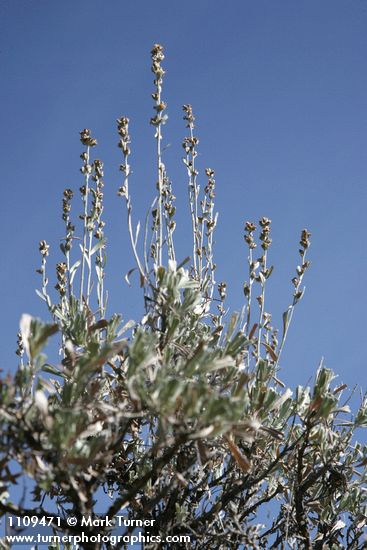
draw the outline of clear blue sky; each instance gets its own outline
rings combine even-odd
[[[124,282],[124,275],[133,264],[125,230],[125,211],[116,194],[120,179],[115,119],[125,113],[131,120],[134,207],[137,217],[143,218],[154,189],[154,142],[149,120],[152,113],[152,77],[149,52],[154,41],[164,44],[166,52],[166,79],[164,95],[168,103],[169,124],[165,127],[166,161],[175,188],[180,221],[187,215],[185,170],[181,162],[181,141],[185,134],[181,106],[191,102],[196,114],[201,156],[198,165],[216,168],[217,206],[220,212],[216,241],[218,276],[228,282],[231,309],[241,308],[246,253],[242,236],[243,221],[265,215],[273,219],[273,247],[270,256],[276,267],[269,289],[271,308],[278,323],[289,300],[301,228],[306,227],[312,232],[311,269],[306,277],[306,295],[297,310],[282,363],[284,379],[293,386],[307,381],[314,372],[322,355],[344,382],[366,384],[366,245],[365,226],[367,167],[367,0],[320,0],[167,1],[79,0],[56,2],[45,0],[0,0],[1,130],[1,212],[2,244],[0,281],[2,309],[1,330],[3,337],[1,366],[5,371],[14,369],[16,333],[20,316],[24,311],[44,318],[48,315],[33,289],[38,285],[38,240],[45,238],[53,247],[52,261],[59,261],[58,240],[63,234],[60,205],[64,187],[78,188],[83,183],[79,171],[81,149],[78,131],[89,126],[101,144],[96,154],[105,162],[106,230],[110,244],[107,285],[110,289],[110,312],[119,311],[127,318],[137,318],[143,302]],[[178,235],[182,259],[189,253],[185,221]]]

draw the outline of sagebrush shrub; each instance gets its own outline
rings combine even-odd
[[[161,45],[154,45],[152,53],[154,115],[150,121],[155,130],[157,169],[157,194],[144,227],[134,226],[132,214],[129,120],[124,116],[117,120],[123,181],[118,193],[126,205],[128,231],[145,302],[140,321],[122,326],[119,314],[107,315],[105,280],[107,242],[104,232],[103,163],[92,155],[98,143],[88,128],[79,133],[82,145],[81,232],[72,215],[73,190],[64,190],[62,211],[66,234],[61,244],[63,259],[56,266],[56,300],[51,295],[48,270],[49,246],[45,240],[39,244],[41,288],[38,292],[47,307],[52,321],[47,324],[26,314],[22,317],[17,350],[20,361],[14,377],[1,379],[1,478],[1,514],[63,517],[54,533],[80,534],[81,525],[69,526],[65,518],[107,514],[110,518],[122,510],[128,519],[154,520],[154,526],[142,532],[147,536],[145,548],[362,548],[366,519],[366,477],[367,449],[353,438],[356,427],[367,427],[367,400],[353,416],[342,397],[347,386],[333,384],[334,374],[321,363],[312,388],[298,386],[293,394],[279,379],[279,362],[295,307],[303,295],[303,278],[309,266],[310,232],[302,230],[291,304],[285,309],[281,331],[272,326],[271,315],[266,309],[265,288],[274,267],[270,264],[271,220],[263,216],[258,227],[248,220],[243,230],[248,253],[248,273],[244,288],[245,305],[240,314],[229,314],[225,306],[226,284],[215,280],[214,235],[216,224],[214,169],[206,168],[204,182],[195,165],[198,144],[191,105],[183,105],[187,136],[183,139],[184,161],[188,177],[189,212],[192,226],[192,258],[182,258],[175,245],[175,196],[162,157],[163,127],[167,120],[166,105],[162,97],[164,55]],[[32,480],[33,504],[9,498],[9,491],[23,475]],[[48,362],[43,350],[49,337],[59,338],[60,361]],[[165,536],[188,535],[191,542],[165,543]],[[84,526],[85,534],[108,533],[103,527]],[[84,548],[101,548],[104,543],[81,543]],[[152,535],[162,536],[162,542],[152,541]],[[125,535],[133,532],[133,526],[125,528]],[[115,546],[128,547],[122,540]],[[109,495],[102,500],[100,490]]]

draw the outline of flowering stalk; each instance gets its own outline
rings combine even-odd
[[[95,183],[95,189],[90,189],[93,196],[91,214],[91,222],[94,233],[94,237],[98,242],[92,250],[91,247],[91,239],[88,251],[89,262],[95,249],[96,251],[95,263],[97,276],[97,299],[100,315],[104,318],[105,308],[104,292],[105,260],[104,250],[105,246],[104,235],[104,229],[105,223],[102,219],[103,207],[103,191],[104,183],[102,179],[104,174],[102,161],[96,159],[93,164],[93,174],[92,178]],[[91,291],[91,271],[90,269],[88,280],[88,296],[87,301],[89,304],[89,299]]]
[[[196,146],[199,142],[198,138],[194,136],[194,126],[195,118],[190,104],[182,106],[185,113],[184,120],[188,122],[186,126],[189,130],[189,136],[185,138],[182,145],[185,151],[186,155],[184,162],[186,166],[189,180],[188,182],[189,200],[190,210],[192,223],[193,241],[193,260],[194,276],[201,284],[202,278],[202,250],[200,246],[202,233],[199,228],[198,209],[198,202],[199,188],[197,184],[197,177],[198,173],[195,167],[195,160],[197,156]]]
[[[201,204],[202,209],[201,226],[205,220],[206,230],[205,234],[207,239],[206,246],[204,246],[204,232],[202,227],[201,230],[201,243],[200,247],[205,255],[206,263],[204,278],[210,283],[210,287],[208,291],[208,296],[210,300],[212,299],[215,285],[215,269],[216,267],[213,260],[213,233],[217,223],[218,213],[214,216],[215,181],[214,176],[215,174],[213,169],[207,168],[205,172],[208,178],[208,182],[205,188],[205,196]]]
[[[175,255],[174,240],[173,235],[176,225],[174,218],[176,207],[174,206],[175,196],[173,195],[171,182],[166,173],[165,172],[163,180],[163,214],[165,221],[165,225],[166,229],[167,239],[168,259],[174,261],[175,261]]]
[[[217,320],[216,318],[216,323],[218,334],[220,335],[223,329],[223,318],[225,314],[224,303],[227,296],[227,284],[224,282],[220,282],[218,285],[218,291],[220,302],[217,307],[219,312],[219,315]]]
[[[259,260],[260,264],[260,270],[255,280],[261,284],[261,293],[257,298],[259,305],[259,321],[257,345],[257,361],[261,355],[262,331],[264,327],[265,296],[266,281],[272,272],[267,267],[267,252],[272,241],[270,237],[270,228],[271,220],[265,217],[263,217],[259,222],[262,229],[259,238],[261,242],[261,246],[264,252],[262,256]]]
[[[97,145],[97,140],[91,137],[91,132],[89,129],[85,129],[80,132],[80,140],[87,149],[81,155],[81,157],[83,164],[81,171],[85,178],[85,184],[80,189],[84,206],[84,213],[82,217],[83,221],[83,233],[82,256],[81,276],[80,283],[80,296],[79,294],[80,307],[82,310],[82,304],[84,292],[85,270],[85,266],[87,255],[87,239],[89,233],[89,239],[91,231],[89,226],[88,211],[89,181],[92,170],[89,160],[90,158],[90,148]],[[90,271],[91,268],[90,263],[88,266]]]
[[[168,117],[163,113],[166,108],[166,104],[161,97],[163,78],[165,72],[160,64],[164,59],[163,48],[160,44],[155,44],[152,49],[151,53],[152,65],[151,69],[155,76],[154,83],[155,89],[151,96],[155,102],[154,108],[156,112],[155,116],[151,118],[150,122],[156,129],[155,135],[157,148],[157,172],[158,178],[157,185],[158,195],[157,210],[153,212],[153,227],[155,234],[155,247],[153,247],[153,256],[155,264],[158,266],[162,265],[163,233],[163,184],[165,171],[165,167],[162,161],[161,147],[162,135],[162,126],[166,121]]]
[[[124,161],[120,166],[120,170],[124,175],[124,184],[119,188],[118,193],[119,196],[125,197],[127,213],[128,230],[132,249],[141,279],[144,283],[147,279],[147,276],[142,265],[137,249],[137,241],[139,230],[139,225],[134,236],[132,224],[132,204],[129,189],[129,177],[131,169],[129,162],[130,149],[129,144],[132,142],[129,134],[129,119],[126,117],[120,117],[117,121],[117,127],[120,138],[117,146],[122,150]]]
[[[305,289],[306,288],[301,289],[304,275],[310,265],[310,261],[306,260],[307,251],[310,246],[310,233],[307,229],[303,229],[301,235],[299,252],[301,259],[301,265],[298,265],[296,269],[297,275],[291,280],[295,288],[293,295],[293,301],[283,315],[283,333],[280,345],[279,346],[275,367],[277,367],[284,347],[288,332],[293,317],[295,305],[302,299]]]
[[[67,274],[68,270],[66,262],[59,262],[56,266],[57,285],[56,283],[55,288],[58,291],[60,299],[60,309],[63,316],[67,310],[68,304],[66,299],[67,287]]]
[[[42,259],[41,268],[36,271],[41,274],[42,278],[42,285],[41,296],[45,301],[49,309],[52,313],[52,305],[50,297],[47,292],[48,279],[46,275],[46,265],[47,261],[46,259],[49,254],[49,249],[50,247],[45,240],[41,240],[39,244],[39,251],[41,254]]]
[[[87,258],[86,260],[88,265],[88,274],[86,288],[86,295],[85,300],[87,305],[89,305],[91,288],[91,277],[92,273],[91,264],[91,255],[93,235],[93,226],[94,226],[92,218],[88,214],[88,220],[87,229],[88,235],[87,240],[88,242],[86,251],[85,251]]]
[[[250,221],[245,222],[245,232],[244,239],[248,246],[248,259],[249,281],[244,283],[244,293],[246,300],[245,323],[243,329],[244,333],[248,336],[250,332],[251,313],[252,297],[252,287],[254,282],[255,276],[253,257],[253,251],[257,246],[254,240],[253,234],[256,229],[256,225]]]
[[[62,219],[64,220],[65,224],[66,233],[65,238],[65,242],[62,246],[62,249],[64,252],[67,268],[67,281],[69,300],[72,293],[72,283],[70,269],[70,253],[72,246],[72,242],[75,228],[70,219],[71,201],[73,197],[73,191],[70,189],[65,189],[63,194],[62,209]]]
[[[24,354],[24,346],[22,334],[23,333],[19,332],[17,334],[17,346],[16,353],[18,356],[20,360],[20,368],[23,369],[24,367],[24,358],[23,360]]]

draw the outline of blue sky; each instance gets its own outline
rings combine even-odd
[[[138,318],[143,303],[137,289],[128,289],[123,276],[134,265],[125,230],[125,212],[116,192],[121,183],[115,119],[122,114],[130,117],[133,175],[131,183],[136,219],[143,219],[154,192],[154,142],[149,120],[152,115],[152,77],[149,51],[155,41],[165,45],[165,98],[168,104],[169,123],[164,129],[167,167],[173,181],[181,225],[177,232],[181,260],[189,253],[186,175],[182,161],[181,142],[185,134],[181,105],[193,104],[200,141],[199,168],[214,167],[216,173],[219,220],[216,238],[218,277],[229,285],[228,305],[235,310],[243,306],[242,286],[246,268],[246,251],[243,241],[243,223],[265,215],[273,220],[273,245],[270,254],[276,269],[269,285],[269,306],[278,325],[290,298],[301,228],[306,227],[312,232],[311,269],[306,275],[306,294],[296,313],[282,361],[282,376],[290,385],[303,384],[315,373],[321,355],[348,385],[365,384],[366,247],[365,224],[367,165],[367,2],[363,0],[239,1],[134,2],[91,0],[52,2],[45,0],[0,0],[0,59],[2,80],[0,99],[2,117],[1,148],[1,185],[2,266],[0,277],[3,340],[1,368],[12,371],[16,365],[15,346],[19,318],[24,311],[47,319],[47,313],[33,289],[38,286],[38,241],[44,238],[52,245],[51,263],[62,260],[57,246],[62,235],[61,198],[65,186],[77,191],[81,183],[79,130],[90,127],[100,143],[96,155],[105,162],[106,230],[109,241],[107,286],[110,290],[110,312],[121,312],[125,319]]]

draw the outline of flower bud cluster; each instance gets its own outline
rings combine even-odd
[[[302,298],[303,292],[300,287],[304,275],[306,271],[310,266],[310,261],[305,259],[306,252],[310,246],[310,239],[311,233],[307,229],[303,229],[301,235],[300,243],[301,248],[299,250],[302,262],[300,266],[299,264],[296,269],[297,275],[292,278],[292,282],[295,288],[294,293],[294,298],[296,302]]]
[[[273,350],[275,350],[277,349],[279,344],[278,337],[278,330],[274,328],[272,331],[271,336],[271,346]]]
[[[221,334],[220,333],[223,328],[223,317],[225,314],[224,302],[226,298],[227,294],[227,284],[224,282],[220,282],[217,286],[220,302],[217,306],[219,316],[213,316],[213,321],[215,325],[217,325],[218,334]]]
[[[55,288],[59,293],[61,298],[62,298],[66,295],[67,281],[67,265],[65,262],[61,262],[56,265],[57,285],[56,283]]]
[[[259,222],[260,225],[262,229],[259,238],[262,243],[261,246],[262,247],[264,251],[268,249],[271,244],[272,240],[270,237],[270,229],[271,221],[269,218],[263,217]]]
[[[103,168],[103,162],[96,158],[93,163],[93,174],[92,178],[96,184],[96,188],[91,190],[92,196],[91,219],[91,230],[93,230],[95,222],[97,225],[94,235],[95,239],[101,240],[104,236],[103,230],[106,223],[102,221],[101,217],[103,210],[103,191],[104,183],[102,179],[104,175]],[[96,259],[97,264],[99,256],[97,254]]]
[[[93,147],[97,145],[97,140],[91,136],[91,130],[89,129],[83,129],[80,133],[80,140],[82,143],[84,145],[88,147]]]
[[[163,47],[156,43],[151,51],[151,55],[152,63],[151,69],[155,76],[154,83],[157,89],[152,93],[152,97],[155,102],[154,108],[156,112],[155,116],[151,118],[150,123],[154,126],[158,127],[166,122],[169,116],[163,114],[167,107],[167,105],[161,98],[161,93],[163,78],[165,72],[160,64],[164,60]]]
[[[39,243],[39,250],[41,254],[44,258],[48,256],[49,254],[49,249],[50,247],[45,240],[41,240]]]
[[[271,313],[265,312],[263,314],[263,327],[269,330],[272,317]]]
[[[153,231],[157,231],[159,227],[160,223],[159,216],[159,212],[158,208],[154,208],[153,210],[152,208],[152,229]]]
[[[17,335],[17,345],[16,354],[21,358],[23,357],[25,349],[24,350],[24,345],[22,336],[21,332],[18,332]]]
[[[182,143],[182,146],[187,154],[191,154],[194,158],[197,156],[197,152],[196,152],[195,148],[199,143],[199,139],[195,136],[191,136],[193,137],[185,137]]]
[[[85,175],[89,176],[92,172],[92,167],[89,163],[89,156],[87,152],[83,152],[80,156],[80,157],[83,162],[83,164],[80,170],[83,175]],[[81,187],[80,191],[82,189]]]
[[[165,57],[163,51],[163,47],[159,44],[154,44],[154,45],[151,51],[152,66],[151,67],[152,72],[156,75],[156,77],[160,79],[164,76],[165,72],[161,66],[161,62],[163,61]]]
[[[309,239],[311,235],[311,234],[307,229],[303,229],[301,235],[300,246],[301,244],[301,250],[299,251],[301,256],[304,256],[305,251],[309,248],[310,244],[311,244]]]
[[[194,127],[195,118],[193,112],[192,107],[190,104],[186,104],[182,106],[185,113],[183,119],[188,122],[187,123],[186,127],[191,128],[193,129]]]
[[[214,178],[215,174],[214,170],[210,168],[205,168],[205,173],[208,178],[208,182],[205,188],[205,193],[208,197],[210,199],[214,199],[215,197],[215,191],[214,193],[215,187],[215,180]]]
[[[131,151],[129,146],[131,142],[131,139],[129,133],[129,119],[123,116],[117,119],[117,130],[120,137],[118,144],[118,147],[122,150],[124,157],[124,164],[120,164],[120,171],[125,174],[125,181],[124,185],[120,186],[118,190],[118,195],[123,197],[128,198],[127,179],[130,173],[130,167],[128,163],[128,158]]]
[[[206,196],[206,200],[201,200],[202,215],[205,220],[206,226],[206,232],[207,238],[214,231],[216,224],[216,217],[213,217],[213,212],[215,193],[215,180],[214,176],[215,174],[214,170],[210,168],[206,168],[205,172],[208,179],[207,185],[205,186],[204,191]]]
[[[220,299],[222,302],[226,299],[227,291],[227,284],[224,282],[220,282],[218,285],[218,291]]]
[[[173,219],[176,211],[176,208],[174,204],[176,198],[172,190],[172,184],[166,173],[164,175],[163,180],[162,193],[163,203],[166,221],[168,229],[173,233],[176,227],[176,223]]]
[[[73,193],[71,189],[65,189],[63,195],[62,208],[63,212],[62,217],[64,221],[67,221],[69,217],[71,206],[70,201],[71,201],[73,197]]]
[[[253,234],[256,229],[256,225],[252,222],[248,221],[245,224],[245,229],[244,227],[245,232],[244,239],[248,245],[250,249],[255,249],[257,245],[256,244],[254,240],[254,236]]]
[[[73,197],[73,191],[70,189],[65,189],[63,193],[62,208],[62,218],[66,224],[66,234],[64,248],[66,252],[70,251],[72,246],[72,242],[73,236],[75,230],[75,226],[71,223],[70,218],[71,205],[71,201]]]
[[[118,147],[122,149],[124,156],[129,156],[130,152],[129,144],[131,143],[131,139],[129,133],[129,118],[125,117],[120,117],[117,121],[117,129],[120,139],[118,143]],[[120,171],[126,172],[126,166],[122,165],[120,167]]]
[[[92,176],[93,181],[98,182],[96,181],[101,181],[104,175],[103,168],[103,163],[101,160],[97,159],[95,159],[93,163],[94,173],[93,178]]]

